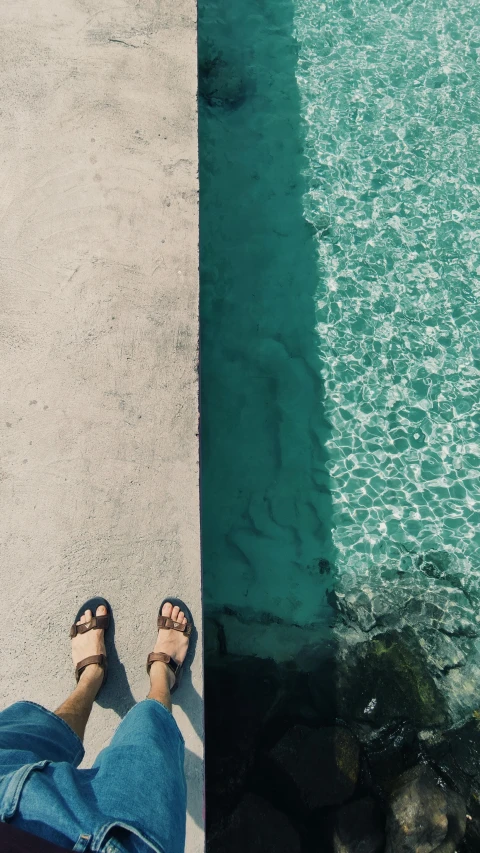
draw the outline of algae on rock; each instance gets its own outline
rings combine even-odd
[[[388,631],[346,650],[337,663],[337,697],[339,714],[344,718],[370,723],[377,727],[388,725],[397,720],[409,720],[417,729],[433,727],[447,727],[449,718],[445,701],[434,679],[428,669],[427,660],[411,629],[405,629],[401,632]]]

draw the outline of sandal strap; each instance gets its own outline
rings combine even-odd
[[[83,670],[87,666],[91,664],[97,664],[101,666],[106,671],[107,662],[106,657],[103,653],[99,655],[94,655],[81,660],[76,666],[75,670],[75,674],[77,683]]]
[[[188,622],[184,623],[175,622],[169,617],[164,616],[160,615],[157,620],[158,629],[171,629],[176,630],[183,633],[188,636],[190,636],[192,632],[192,624]]]
[[[82,634],[93,629],[106,629],[109,624],[109,614],[100,616],[93,615],[91,620],[88,622],[82,623],[78,625],[74,623],[70,630],[70,638],[74,638],[78,634]]]
[[[152,652],[148,655],[147,662],[147,674],[149,674],[152,663],[156,661],[161,661],[167,664],[175,676],[176,680],[182,665],[178,663],[167,654],[162,652]]]

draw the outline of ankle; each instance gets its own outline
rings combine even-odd
[[[80,676],[76,690],[82,690],[97,693],[103,681],[104,672],[101,666],[97,664],[89,664],[83,671]]]
[[[150,679],[152,690],[156,687],[163,689],[167,686],[169,691],[173,688],[175,681],[175,675],[164,661],[155,661],[151,664],[150,671]]]

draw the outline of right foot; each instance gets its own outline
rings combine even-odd
[[[187,653],[190,638],[182,632],[172,629],[167,629],[163,628],[159,630],[157,639],[153,652],[162,652],[168,655],[178,664],[183,664]],[[161,615],[171,618],[175,622],[182,624],[187,624],[187,619],[183,611],[177,606],[173,607],[172,603],[166,602],[162,608]],[[167,664],[161,661],[155,661],[151,664],[150,675],[152,684],[157,674],[166,670],[168,677],[170,691],[175,683],[175,676]]]

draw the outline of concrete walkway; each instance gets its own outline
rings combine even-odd
[[[145,660],[155,641],[157,607],[165,593],[180,595],[191,605],[198,627],[201,619],[198,488],[197,326],[198,322],[196,43],[194,0],[103,3],[98,0],[1,0],[0,77],[2,95],[0,131],[0,324],[1,544],[0,581],[4,616],[0,633],[0,707],[25,697],[54,709],[74,686],[68,631],[77,607],[93,593],[109,598],[116,620],[109,681],[88,725],[86,767],[109,739],[126,710],[148,692]],[[199,641],[192,676],[179,691],[175,715],[186,738],[189,785],[188,852],[202,851],[202,700],[201,645]]]

